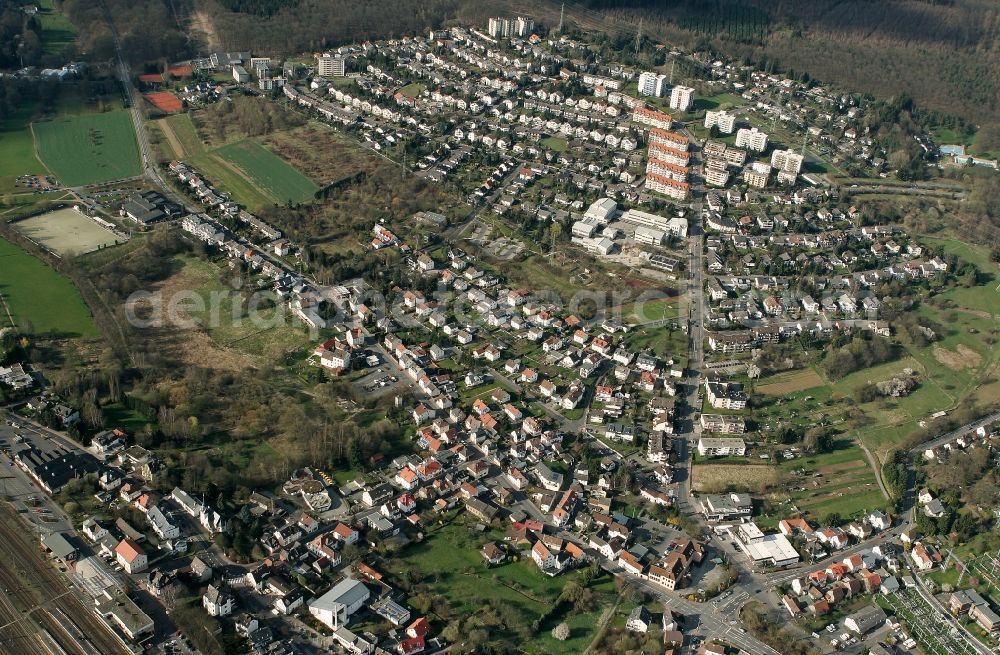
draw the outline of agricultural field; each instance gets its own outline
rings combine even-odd
[[[14,112],[0,119],[0,152],[4,153],[0,160],[0,180],[7,178],[15,178],[20,175],[31,174],[40,174],[45,172],[44,168],[35,156],[34,145],[29,127],[31,120],[36,108],[33,103],[25,103]]]
[[[739,491],[759,492],[765,488],[778,484],[780,477],[777,467],[769,464],[749,464],[745,462],[735,463],[725,464],[700,463],[692,466],[691,475],[692,488],[698,491],[712,493],[720,492],[728,489]]]
[[[245,204],[252,209],[270,205],[302,202],[312,198],[319,187],[280,158],[256,142],[246,139],[199,155],[191,159],[192,164],[223,190],[231,193],[236,200]]]
[[[0,325],[23,326],[29,322],[34,334],[51,333],[65,336],[96,337],[99,333],[88,308],[72,283],[42,262],[10,242],[0,239],[0,292],[4,301],[0,311]]]
[[[319,122],[310,122],[304,126],[288,130],[274,132],[258,139],[262,145],[318,185],[322,186],[360,171],[368,174],[385,165],[384,160],[361,148],[348,137]]]
[[[188,113],[181,113],[151,121],[150,125],[159,131],[160,140],[159,144],[161,152],[165,159],[175,159],[184,160],[197,155],[203,152],[204,146]]]
[[[59,255],[64,256],[70,253],[81,254],[120,243],[124,240],[70,206],[17,222],[13,226],[21,233]]]
[[[101,113],[87,113],[69,116],[60,116],[50,121],[37,122],[32,125],[38,155],[49,170],[67,186],[83,186],[137,176],[141,173],[137,144],[129,113],[123,109]]]

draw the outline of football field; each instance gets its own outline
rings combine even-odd
[[[37,122],[32,125],[38,155],[47,168],[64,184],[71,187],[82,186],[133,177],[142,174],[137,144],[130,116],[126,109],[102,113],[90,113],[61,117],[48,121]]]

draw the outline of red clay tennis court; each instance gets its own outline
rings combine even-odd
[[[183,107],[182,101],[170,92],[164,91],[144,94],[144,98],[160,111],[167,113],[171,113],[181,111]]]

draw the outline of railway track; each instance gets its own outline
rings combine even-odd
[[[25,529],[14,511],[6,504],[0,507],[0,542],[4,543],[5,556],[0,559],[0,653],[23,655],[124,655],[128,653],[93,611],[92,607],[83,602],[43,556],[33,535]]]

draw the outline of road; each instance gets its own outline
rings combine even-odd
[[[160,174],[144,125],[144,120],[140,107],[143,99],[136,91],[133,84],[130,69],[123,54],[119,37],[112,15],[105,2],[101,0],[101,7],[105,14],[115,48],[117,63],[116,67],[123,91],[128,99],[130,112],[139,149],[142,167],[144,176],[157,187],[164,196],[174,202],[186,208],[190,213],[196,213],[180,198],[176,196],[168,186]]]

